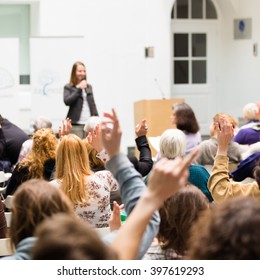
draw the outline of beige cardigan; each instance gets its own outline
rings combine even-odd
[[[213,197],[215,202],[217,203],[221,202],[230,197],[241,195],[254,197],[260,200],[260,190],[258,185],[256,181],[249,183],[245,184],[238,182],[236,182],[229,178],[228,171],[228,156],[218,155],[215,157],[214,164],[212,170],[211,175],[208,182],[208,187]]]

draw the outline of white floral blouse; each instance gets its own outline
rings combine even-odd
[[[74,208],[76,214],[81,217],[84,221],[88,221],[92,226],[99,228],[107,227],[109,226],[108,221],[110,217],[111,213],[110,202],[110,192],[118,189],[119,187],[118,183],[110,172],[105,170],[103,171],[99,171],[94,173],[88,177],[87,185],[86,186],[91,199],[89,203],[84,205],[75,205]]]

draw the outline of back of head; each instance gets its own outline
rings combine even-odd
[[[186,103],[177,103],[173,104],[172,108],[175,114],[176,120],[176,127],[181,130],[190,133],[196,133],[198,132],[200,128],[194,112],[190,106]]]
[[[160,138],[160,144],[159,142],[161,156],[169,159],[173,159],[177,157],[178,156],[183,156],[185,155],[186,147],[186,139],[185,135],[181,130],[177,129],[169,129],[164,131]]]
[[[216,114],[213,118],[213,122],[215,123],[219,123],[222,118],[225,118],[231,125],[232,123],[233,128],[235,128],[238,124],[238,122],[232,117],[228,114],[224,113],[220,113]]]
[[[86,223],[73,217],[63,214],[58,214],[43,222],[36,230],[36,235],[38,239],[35,245],[33,253],[33,259],[40,260],[102,260],[117,259],[115,253],[101,241],[97,233]]]
[[[89,163],[88,153],[85,145],[82,139],[74,134],[70,134],[64,136],[58,146],[56,156],[56,178],[62,180],[61,188],[71,200],[73,203],[78,204],[86,203],[88,199],[85,184],[86,176],[90,175],[91,171]]]
[[[260,259],[260,205],[259,201],[249,197],[235,197],[237,198],[232,198],[218,205],[211,211],[210,210],[201,217],[192,229],[191,238],[189,242],[189,250],[187,256],[188,259],[210,260],[241,260]]]
[[[13,200],[12,217],[10,231],[10,235],[12,242],[15,246],[23,239],[34,235],[34,231],[37,225],[43,220],[47,217],[49,217],[56,213],[67,213],[72,215],[74,214],[72,205],[65,195],[58,189],[51,185],[46,181],[38,179],[33,179],[23,183],[16,192]]]
[[[42,128],[52,128],[52,123],[48,118],[41,116],[39,117],[34,121],[33,126],[34,131],[36,131]]]
[[[246,104],[243,108],[243,113],[244,119],[249,121],[252,120],[259,120],[259,108],[257,104],[255,103],[250,103]]]
[[[86,135],[92,130],[90,129],[95,129],[97,125],[99,125],[101,122],[101,118],[98,116],[91,116],[86,122],[84,128],[85,133],[86,131]]]
[[[177,192],[171,197],[165,201],[163,207],[159,210],[161,218],[160,226],[158,236],[158,238],[164,249],[172,248],[179,254],[184,255],[187,248],[187,243],[190,233],[190,229],[193,224],[199,217],[202,211],[208,209],[209,203],[204,194],[196,187],[192,185],[188,185]]]

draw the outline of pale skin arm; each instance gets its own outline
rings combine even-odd
[[[72,126],[71,120],[72,119],[68,118],[64,121],[63,120],[60,126],[59,125],[58,133],[60,138],[61,138],[65,135],[67,135],[71,132]]]
[[[155,165],[150,178],[148,187],[139,200],[123,226],[119,230],[118,234],[111,244],[112,248],[116,251],[120,259],[135,259],[137,255],[141,241],[147,225],[149,222],[155,210],[157,210],[167,198],[184,186],[188,176],[188,168],[194,158],[197,154],[197,151],[193,151],[188,157],[184,159],[178,158],[174,160],[163,159]],[[113,124],[113,128],[109,130],[107,127],[107,123],[103,122],[101,127],[101,131],[103,144],[110,157],[116,156],[120,151],[120,143],[122,134],[117,116],[115,110],[112,110],[112,114],[108,113],[103,114],[106,118],[110,119]]]

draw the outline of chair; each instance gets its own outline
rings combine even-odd
[[[100,238],[101,238],[109,233],[110,233],[110,228],[108,227],[104,227],[106,228],[94,228],[98,234]]]
[[[11,223],[12,213],[10,212],[5,212],[6,224],[7,222],[7,228],[10,228]]]
[[[11,209],[12,207],[12,200],[14,196],[12,195],[8,195],[4,201],[2,202],[5,204],[6,208]]]
[[[0,257],[2,257],[7,256],[12,254],[12,251],[10,247],[10,238],[2,238],[4,239],[0,239]]]

